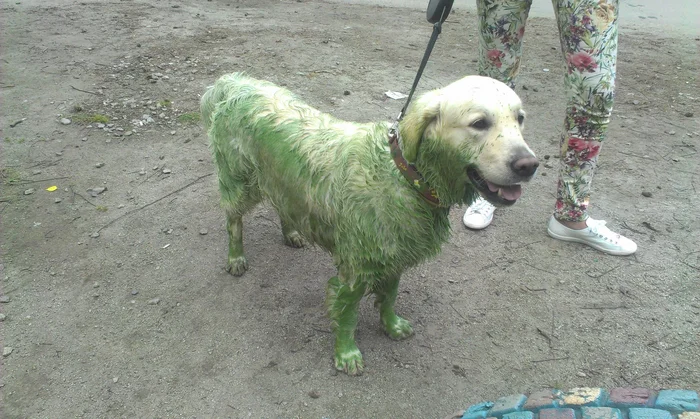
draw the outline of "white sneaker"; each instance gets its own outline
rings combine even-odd
[[[495,209],[493,205],[480,196],[474,203],[467,208],[463,217],[463,222],[466,227],[477,230],[486,228],[492,222]]]
[[[587,228],[581,230],[571,229],[563,225],[552,216],[549,221],[547,231],[550,236],[559,240],[586,244],[602,252],[613,255],[630,255],[636,252],[637,246],[635,242],[617,233],[613,232],[605,226],[606,222],[601,220],[595,220],[589,217],[586,221]]]

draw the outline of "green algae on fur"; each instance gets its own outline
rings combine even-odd
[[[326,288],[328,309],[335,338],[335,367],[352,375],[361,373],[364,364],[354,339],[359,301],[365,294],[375,294],[381,321],[388,335],[396,339],[406,338],[413,333],[410,323],[395,314],[394,307],[401,273],[437,254],[450,235],[449,208],[454,205],[471,203],[478,193],[469,180],[465,169],[471,165],[480,148],[467,142],[459,144],[443,140],[435,130],[426,133],[440,112],[440,102],[428,93],[413,103],[399,127],[405,154],[437,192],[442,206],[436,207],[422,198],[396,167],[388,148],[388,123],[353,123],[340,120],[306,105],[285,89],[240,73],[222,76],[201,98],[201,111],[217,170],[222,207],[226,210],[229,236],[228,270],[235,275],[242,275],[248,268],[242,245],[242,216],[262,200],[268,199],[279,214],[286,243],[299,243],[299,237],[328,251],[338,269],[338,275],[330,279]]]

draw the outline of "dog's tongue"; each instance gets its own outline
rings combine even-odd
[[[520,185],[516,185],[504,186],[494,184],[488,181],[486,181],[488,187],[491,192],[498,192],[501,197],[507,200],[514,201],[518,199],[521,196],[522,190]]]

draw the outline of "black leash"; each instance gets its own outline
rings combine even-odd
[[[442,24],[446,18],[446,14],[449,14],[451,6],[451,1],[449,7],[444,7],[440,13],[440,18],[434,24],[433,31],[419,68],[412,87],[407,99],[399,115],[398,116],[393,128],[398,128],[398,122],[403,118],[424,70],[434,46],[441,31]],[[435,12],[430,10],[429,9],[428,13]]]

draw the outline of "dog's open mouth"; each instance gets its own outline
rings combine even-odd
[[[522,194],[521,184],[505,185],[499,185],[487,180],[475,169],[469,167],[467,174],[470,180],[484,198],[493,204],[502,205],[513,205]]]

